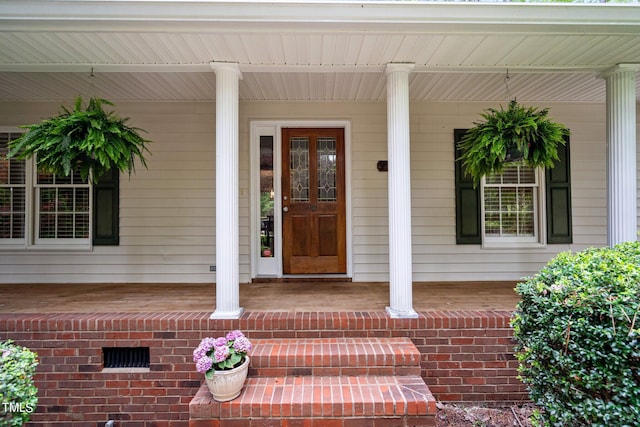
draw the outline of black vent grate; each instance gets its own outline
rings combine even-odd
[[[111,348],[103,348],[104,368],[149,368],[150,364],[150,358],[149,347],[113,347]]]

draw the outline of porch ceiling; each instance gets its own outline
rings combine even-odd
[[[101,96],[111,100],[178,101],[209,101],[215,99],[215,78],[209,64],[213,61],[238,63],[244,75],[239,87],[241,100],[381,100],[385,98],[385,63],[407,61],[416,65],[409,84],[412,101],[504,101],[513,97],[527,101],[605,101],[605,82],[597,76],[619,63],[640,63],[640,5],[612,5],[398,2],[342,2],[184,1],[6,0],[0,3],[0,100],[68,100],[78,95]]]

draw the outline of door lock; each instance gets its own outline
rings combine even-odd
[[[285,213],[289,211],[289,209],[286,205],[284,208],[283,206],[283,212],[285,212]]]

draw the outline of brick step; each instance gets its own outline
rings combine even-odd
[[[213,400],[204,383],[190,403],[190,427],[225,427],[248,426],[293,427],[355,427],[359,426],[376,427],[435,426],[435,400],[421,377],[420,353],[409,338],[298,338],[294,339],[254,339],[248,378],[240,396],[232,401],[220,403]]]
[[[240,396],[233,401],[220,403],[213,400],[205,383],[199,390],[189,405],[190,413],[189,427],[273,426],[321,426],[325,427],[388,426],[400,427],[409,426],[435,426],[436,401],[420,376],[303,376],[299,377],[249,377]]]
[[[421,372],[420,362],[421,354],[409,338],[326,338],[288,339],[253,339],[254,347],[251,356],[250,376],[267,377],[301,376],[312,375],[316,376],[399,375],[413,375],[420,376]]]

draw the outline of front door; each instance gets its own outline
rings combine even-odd
[[[346,229],[345,186],[344,128],[282,128],[282,152],[283,270],[284,274],[311,274],[346,273]]]

